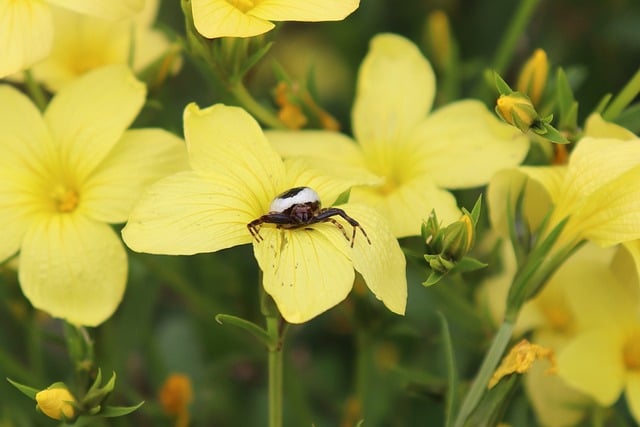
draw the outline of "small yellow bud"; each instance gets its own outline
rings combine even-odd
[[[427,22],[427,34],[433,54],[433,61],[436,66],[441,69],[446,69],[452,57],[452,48],[451,35],[449,23],[446,13],[441,10],[435,10],[428,15]]]
[[[179,416],[187,412],[188,405],[192,402],[193,394],[190,378],[182,374],[171,374],[165,381],[161,388],[159,398],[161,405],[165,412],[169,415]]]
[[[66,387],[60,386],[52,386],[39,392],[34,396],[37,403],[37,408],[43,413],[51,418],[58,420],[69,419],[73,419],[76,414],[75,408],[72,404],[76,402],[76,400]]]
[[[549,68],[548,59],[544,50],[540,49],[536,49],[532,55],[522,67],[517,83],[517,91],[528,95],[535,106],[539,103],[547,81]]]
[[[278,117],[288,128],[296,130],[305,126],[307,122],[307,118],[298,104],[291,102],[290,98],[297,90],[284,82],[279,82],[275,90],[275,102],[279,105],[280,109],[278,113]]]
[[[498,99],[496,105],[496,113],[506,122],[517,127],[523,132],[527,132],[531,127],[539,118],[537,113],[530,100],[525,96],[519,93],[515,92],[508,95],[501,95]]]

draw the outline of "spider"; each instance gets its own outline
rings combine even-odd
[[[279,228],[291,229],[300,228],[323,222],[330,222],[338,228],[353,248],[357,227],[361,231],[369,244],[372,244],[367,234],[357,221],[349,216],[341,209],[333,207],[321,208],[321,202],[316,191],[308,187],[294,187],[276,196],[270,206],[268,213],[248,223],[247,227],[252,236],[259,242],[263,240],[259,233],[262,224],[274,224]],[[353,227],[353,232],[350,240],[343,226],[333,216],[340,216]]]

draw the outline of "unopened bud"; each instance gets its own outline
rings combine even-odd
[[[455,262],[460,260],[468,253],[472,246],[474,239],[474,228],[472,220],[468,214],[464,214],[461,219],[447,226],[444,234],[443,245],[443,253],[451,260]]]
[[[427,33],[432,53],[433,51],[433,60],[435,65],[442,70],[446,69],[452,57],[452,46],[451,35],[448,17],[442,10],[435,10],[428,15],[427,22]]]
[[[76,401],[72,394],[69,391],[63,384],[54,384],[48,388],[39,392],[34,396],[37,403],[37,408],[43,413],[51,418],[58,420],[69,420],[74,418],[76,414],[76,411],[73,405]]]
[[[517,92],[514,92],[508,95],[501,95],[498,99],[496,105],[496,113],[506,122],[518,128],[523,132],[526,132],[539,121],[539,116],[528,97]]]
[[[517,91],[528,95],[534,105],[538,105],[539,103],[547,81],[549,68],[548,59],[544,50],[540,49],[536,49],[532,55],[522,67],[517,83]]]

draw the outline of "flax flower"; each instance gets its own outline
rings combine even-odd
[[[160,254],[186,255],[205,252],[212,252],[242,244],[253,243],[254,254],[263,273],[263,287],[272,296],[284,318],[291,323],[305,322],[342,301],[352,288],[356,270],[373,292],[393,312],[404,313],[406,301],[405,261],[399,246],[382,217],[369,207],[348,203],[340,206],[348,215],[357,220],[369,236],[370,244],[358,229],[351,248],[350,241],[352,226],[338,217],[333,217],[347,230],[348,240],[332,222],[322,222],[295,229],[286,229],[264,224],[259,232],[263,240],[253,239],[246,224],[268,213],[272,199],[290,188],[304,186],[314,188],[325,205],[329,205],[350,185],[347,181],[324,177],[307,168],[301,161],[284,162],[269,144],[256,121],[242,109],[218,104],[203,110],[191,103],[184,111],[185,136],[192,170],[168,177],[151,186],[134,209],[123,232],[124,241],[132,250]]]
[[[303,1],[295,0],[192,0],[192,10],[195,27],[200,34],[207,38],[230,37],[251,37],[267,32],[276,26],[271,21],[298,21],[313,22],[342,20],[359,7],[359,0],[307,0]]]
[[[394,34],[382,34],[373,38],[370,49],[360,68],[355,102],[352,113],[353,130],[357,144],[342,134],[326,131],[271,131],[268,137],[284,157],[304,157],[316,167],[342,175],[349,175],[356,171],[365,171],[378,178],[375,184],[355,187],[352,192],[352,200],[375,207],[389,219],[394,234],[398,237],[419,235],[422,221],[435,208],[438,218],[447,223],[459,218],[460,213],[453,195],[446,190],[475,187],[485,184],[497,170],[518,165],[528,151],[528,141],[520,132],[501,122],[478,101],[466,100],[452,103],[429,114],[435,95],[435,79],[431,66],[412,42]]]
[[[66,87],[55,96],[43,114],[22,94],[9,86],[0,86],[0,221],[3,225],[0,243],[0,262],[19,252],[19,280],[24,294],[35,307],[75,324],[94,326],[104,321],[114,312],[123,296],[127,273],[126,253],[120,240],[109,224],[124,222],[133,204],[145,186],[163,176],[186,166],[184,145],[179,138],[159,129],[126,130],[144,103],[145,87],[123,66],[110,66],[87,74]]]
[[[78,76],[92,69],[111,64],[128,64],[131,55],[133,70],[140,71],[160,57],[169,48],[169,42],[162,32],[152,28],[159,4],[159,0],[147,0],[144,9],[139,13],[127,19],[109,20],[61,8],[52,8],[53,24],[55,35],[51,51],[47,58],[33,66],[32,70],[36,79],[42,82],[49,90],[56,91]]]
[[[23,69],[46,57],[50,51],[54,35],[52,20],[52,10],[58,6],[97,17],[111,19],[119,19],[141,10],[145,0],[19,0],[0,0],[0,53],[0,78],[10,75]]]
[[[636,422],[640,421],[640,288],[634,262],[626,251],[620,249],[613,260],[610,269],[598,275],[589,277],[583,273],[583,282],[575,281],[570,297],[576,302],[576,315],[585,326],[580,331],[560,352],[558,358],[559,376],[576,389],[590,396],[602,406],[612,406],[623,392],[629,408]]]

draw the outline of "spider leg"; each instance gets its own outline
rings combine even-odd
[[[336,226],[342,233],[344,236],[346,240],[351,242],[351,247],[353,247],[353,238],[355,235],[355,229],[352,237],[350,240],[343,225],[339,223],[336,219],[329,217],[328,217],[324,219],[320,222],[330,222]]]
[[[261,218],[258,219],[253,221],[247,224],[247,227],[251,235],[257,242],[261,242],[263,239],[259,232],[260,227],[263,222]]]
[[[319,213],[314,219],[314,222],[330,221],[341,229],[345,235],[344,228],[331,217],[336,215],[342,217],[346,221],[353,227],[353,231],[351,241],[351,247],[353,247],[356,233],[356,228],[360,229],[363,235],[369,244],[372,244],[366,232],[362,226],[354,219],[348,215],[344,210],[337,208],[326,208]]]

